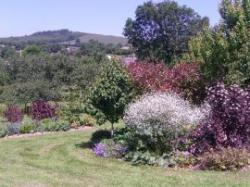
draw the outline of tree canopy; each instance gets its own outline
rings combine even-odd
[[[174,61],[179,56],[188,50],[188,41],[199,32],[202,30],[203,26],[209,24],[208,18],[199,16],[194,10],[185,6],[179,6],[176,2],[172,1],[166,1],[159,3],[154,4],[154,3],[150,1],[145,3],[137,8],[136,13],[135,20],[128,18],[125,27],[124,31],[124,35],[128,38],[128,42],[133,45],[136,51],[137,56],[143,60],[158,61],[163,61],[168,64]]]

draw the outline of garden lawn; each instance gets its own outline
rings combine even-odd
[[[20,187],[25,186],[36,186],[40,187],[47,186],[79,186],[83,187],[94,186],[98,186],[102,187],[109,186],[119,186],[130,187],[128,186],[143,187],[149,186],[156,187],[208,187],[250,187],[250,172],[227,173],[219,172],[210,172],[183,170],[163,169],[164,168],[141,166],[137,167],[133,166],[126,162],[117,160],[97,158],[85,145],[94,130],[84,132],[72,132],[60,133],[39,137],[12,139],[0,139],[0,186],[16,186]]]

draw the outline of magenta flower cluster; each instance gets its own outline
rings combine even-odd
[[[11,105],[11,106],[8,107],[4,113],[4,115],[8,121],[8,122],[13,123],[21,122],[23,118],[23,114],[21,110],[21,109],[16,106]]]
[[[56,106],[51,105],[51,104],[46,101],[40,100],[36,100],[38,101],[33,102],[31,108],[31,114],[33,119],[37,120],[41,120],[43,119],[56,117]]]

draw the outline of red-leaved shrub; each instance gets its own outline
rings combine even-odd
[[[21,109],[20,109],[16,106],[15,106],[12,105],[8,107],[4,113],[4,115],[7,119],[8,121],[12,123],[21,122],[23,118],[23,115]]]
[[[51,105],[51,104],[46,101],[40,100],[36,100],[38,101],[33,102],[31,108],[31,112],[30,112],[31,114],[33,119],[37,120],[41,120],[43,119],[56,117],[56,106]]]
[[[172,91],[177,93],[181,95],[185,98],[197,101],[200,97],[201,93],[199,93],[203,87],[201,84],[201,77],[200,68],[197,63],[183,63],[177,64],[171,68],[168,67],[162,63],[155,64],[153,63],[146,63],[134,62],[136,63],[131,63],[126,66],[128,72],[131,76],[137,86],[141,89],[147,91]]]

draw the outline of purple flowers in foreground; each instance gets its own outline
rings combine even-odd
[[[96,143],[93,149],[93,152],[97,155],[95,156],[103,157],[107,157],[107,149],[106,145],[102,143],[98,143],[97,145]]]
[[[108,158],[108,157],[121,158],[127,151],[127,147],[124,146],[118,143],[116,143],[111,140],[112,141],[110,141],[106,143],[99,143],[95,144],[94,148],[92,149],[96,156]]]

